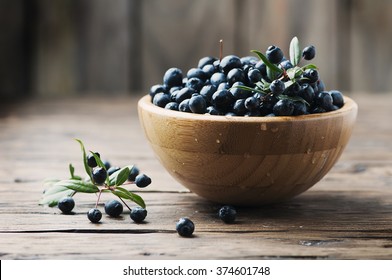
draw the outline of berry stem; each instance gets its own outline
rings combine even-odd
[[[223,41],[221,38],[219,42],[220,44],[220,62],[222,60],[223,56]]]
[[[131,212],[132,210],[127,204],[121,197],[118,197]]]
[[[103,190],[102,188],[99,192],[97,200],[95,206],[95,208],[97,208],[101,195],[103,191]]]

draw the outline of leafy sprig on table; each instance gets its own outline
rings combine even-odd
[[[75,170],[72,164],[69,165],[70,178],[62,180],[56,179],[46,179],[44,182],[44,192],[39,202],[40,205],[52,207],[56,206],[61,198],[68,196],[73,197],[77,192],[84,193],[98,193],[98,196],[96,204],[98,204],[100,197],[103,192],[109,192],[116,196],[129,208],[124,200],[129,200],[144,208],[146,207],[145,203],[142,197],[121,186],[135,183],[127,180],[134,166],[130,165],[124,167],[118,170],[106,178],[104,185],[99,185],[94,182],[92,174],[92,168],[88,166],[87,161],[86,149],[82,141],[78,139],[75,139],[80,145],[82,153],[84,167],[87,174],[87,179],[82,179],[82,177],[75,174]],[[94,157],[99,167],[106,169],[105,165],[97,154],[90,151]]]

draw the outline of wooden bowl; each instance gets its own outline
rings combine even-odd
[[[211,201],[224,204],[256,206],[284,201],[304,192],[322,179],[338,160],[350,138],[357,114],[357,104],[351,99],[345,96],[345,104],[341,109],[327,113],[288,117],[236,117],[201,115],[164,109],[152,104],[149,96],[144,96],[138,103],[139,119],[149,142],[161,163],[174,178],[191,191]]]

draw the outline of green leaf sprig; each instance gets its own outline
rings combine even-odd
[[[267,73],[267,77],[262,79],[252,87],[245,86],[241,85],[234,86],[234,88],[238,88],[247,91],[256,92],[261,94],[261,103],[263,99],[272,94],[270,89],[270,85],[272,81],[277,79],[283,81],[285,85],[285,90],[283,93],[276,97],[281,100],[286,99],[290,99],[288,100],[303,102],[305,105],[310,106],[308,102],[302,98],[298,96],[291,96],[287,94],[294,85],[299,83],[303,79],[302,74],[308,69],[318,69],[316,65],[312,64],[308,64],[301,67],[299,65],[301,61],[302,57],[302,53],[298,38],[297,37],[293,37],[290,43],[289,49],[290,61],[293,67],[286,70],[278,64],[271,63],[266,56],[261,52],[257,50],[251,50],[251,52],[257,55],[260,60],[262,60],[266,67]]]
[[[102,192],[109,192],[118,197],[128,209],[131,209],[124,200],[129,200],[135,203],[141,207],[146,209],[146,205],[142,197],[121,186],[125,185],[134,184],[135,182],[128,181],[129,176],[135,166],[133,165],[126,166],[116,171],[106,178],[104,185],[99,185],[94,182],[92,174],[92,168],[88,166],[87,161],[86,149],[82,141],[78,139],[74,139],[79,143],[81,148],[84,167],[88,177],[84,179],[80,176],[75,175],[75,169],[72,164],[69,164],[70,178],[62,180],[56,179],[46,179],[44,182],[44,186],[45,190],[38,204],[40,205],[52,207],[57,206],[59,200],[67,196],[71,197],[78,193],[98,193],[98,197],[96,202],[96,206],[98,205]],[[99,167],[106,169],[105,165],[97,154],[90,151],[94,157]]]

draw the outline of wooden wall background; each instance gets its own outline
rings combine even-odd
[[[147,91],[150,86],[161,81],[164,70],[174,66],[186,70],[197,64],[199,58],[208,55],[218,55],[218,41],[224,39],[224,54],[248,55],[250,49],[264,50],[272,43],[287,51],[289,42],[294,35],[298,36],[302,45],[313,44],[317,47],[317,57],[315,61],[328,88],[337,88],[347,91],[392,92],[392,57],[390,53],[392,48],[392,1],[386,0],[192,0],[120,0],[113,1],[101,0],[0,0],[0,97],[23,97],[30,94],[44,96],[94,93],[111,94],[124,94],[134,91]]]

